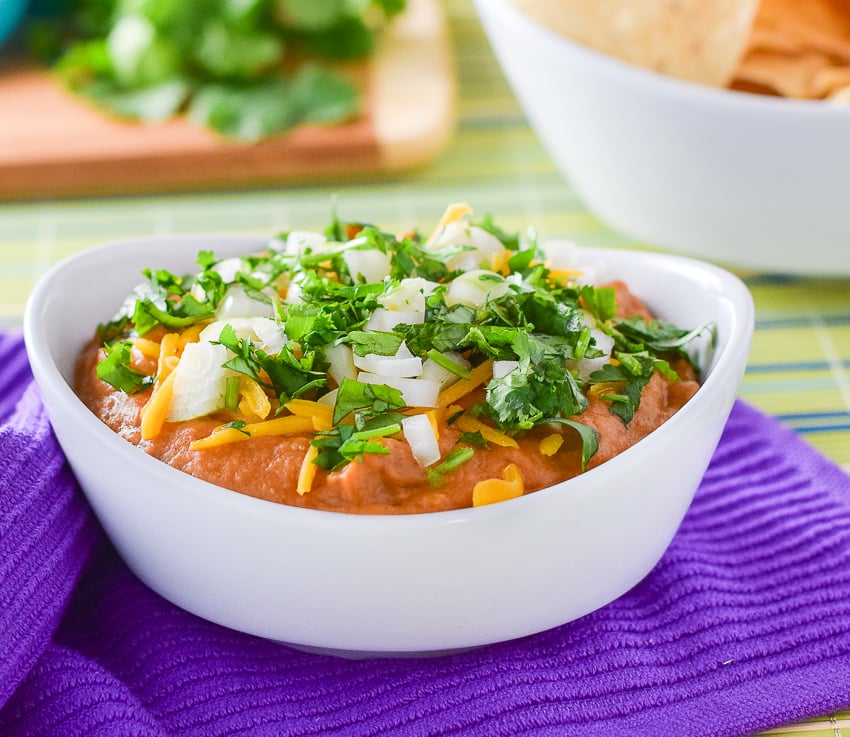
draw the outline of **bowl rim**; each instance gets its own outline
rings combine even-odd
[[[772,96],[712,86],[663,74],[659,72],[632,64],[583,45],[560,34],[513,6],[509,0],[473,0],[479,16],[493,17],[502,13],[511,24],[518,24],[546,38],[548,43],[561,46],[570,53],[587,59],[608,75],[625,75],[627,80],[656,86],[657,91],[669,97],[683,97],[697,102],[705,100],[732,109],[740,108],[757,112],[767,112],[776,116],[776,110],[810,116],[842,119],[850,116],[850,106],[829,101]]]
[[[400,530],[460,523],[512,514],[523,505],[530,506],[542,504],[567,484],[577,489],[595,483],[605,484],[606,476],[616,473],[620,464],[611,462],[633,457],[649,439],[676,433],[705,402],[697,399],[722,392],[722,382],[741,380],[734,372],[736,359],[742,350],[748,353],[754,326],[754,307],[751,293],[741,279],[722,267],[690,257],[669,253],[620,248],[579,247],[579,254],[625,260],[646,260],[650,263],[707,275],[724,288],[718,295],[730,300],[733,310],[733,325],[730,335],[719,337],[713,366],[694,397],[659,427],[612,459],[577,476],[511,500],[481,507],[408,514],[361,514],[297,507],[251,496],[193,476],[149,455],[114,432],[84,405],[60,371],[37,315],[55,281],[61,281],[66,270],[134,246],[139,248],[158,241],[185,247],[215,239],[221,246],[243,244],[248,249],[268,242],[268,237],[255,233],[187,233],[135,237],[110,241],[79,251],[57,262],[40,278],[29,296],[24,313],[23,332],[26,349],[40,393],[52,396],[51,406],[60,405],[97,443],[120,455],[129,468],[140,467],[153,476],[171,484],[180,493],[203,499],[205,503],[221,504],[248,515],[276,515],[291,522],[331,529],[338,526],[383,529],[389,524]],[[45,404],[50,417],[50,406]]]

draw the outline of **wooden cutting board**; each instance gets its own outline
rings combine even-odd
[[[387,173],[411,168],[437,155],[448,139],[453,128],[454,80],[447,31],[440,0],[409,0],[409,8],[389,27],[376,54],[363,71],[366,92],[365,115],[356,121],[335,127],[301,127],[284,136],[252,144],[229,142],[180,118],[153,125],[116,120],[70,94],[41,70],[19,66],[0,70],[0,200],[220,188],[306,182]]]

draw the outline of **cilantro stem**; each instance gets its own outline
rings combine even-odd
[[[434,363],[455,375],[463,379],[469,380],[471,376],[469,369],[457,363],[432,347],[426,354]]]
[[[470,447],[455,447],[445,458],[442,462],[431,468],[427,469],[427,473],[429,481],[432,486],[439,486],[442,482],[442,476],[456,469],[471,459],[475,453],[474,449]]]
[[[397,433],[401,431],[401,426],[398,422],[369,430],[364,430],[355,432],[351,435],[351,439],[356,441],[389,436]]]
[[[225,408],[231,411],[236,411],[238,407],[239,398],[240,376],[231,376],[226,379],[225,390]]]

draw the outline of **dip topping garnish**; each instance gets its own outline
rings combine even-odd
[[[116,316],[97,330],[106,354],[97,367],[97,377],[126,393],[154,389],[142,412],[142,438],[156,437],[165,422],[182,422],[207,415],[221,420],[214,433],[191,444],[195,452],[267,435],[307,435],[311,442],[298,479],[298,494],[308,493],[318,468],[331,473],[368,454],[389,455],[388,439],[405,443],[437,489],[453,471],[491,445],[515,448],[521,435],[541,426],[539,453],[550,457],[560,450],[565,434],[578,433],[583,468],[599,447],[597,430],[581,421],[592,394],[627,426],[640,404],[642,392],[655,372],[674,382],[678,377],[669,360],[688,357],[687,346],[705,328],[682,329],[660,320],[636,316],[618,318],[615,287],[590,285],[569,243],[539,243],[533,232],[520,236],[506,234],[488,217],[475,222],[467,206],[451,206],[430,238],[413,232],[397,236],[368,225],[341,222],[336,216],[324,234],[295,231],[272,240],[265,252],[220,260],[206,250],[198,255],[199,272],[182,277],[163,270],[148,270]],[[523,494],[523,478],[516,466],[505,467],[502,477],[482,481],[472,498],[477,505]],[[454,447],[440,449],[440,424],[459,430]]]

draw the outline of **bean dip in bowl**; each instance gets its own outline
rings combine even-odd
[[[198,254],[208,263],[225,264],[245,254],[270,253],[270,239],[253,235],[156,236],[107,244],[70,256],[46,274],[32,293],[25,317],[26,344],[35,377],[59,441],[97,517],[124,560],[147,585],[182,608],[226,627],[298,646],[344,653],[429,653],[483,645],[535,633],[571,621],[610,602],[641,580],[659,560],[682,520],[719,439],[746,364],[753,325],[752,299],[741,281],[720,268],[681,257],[633,251],[567,248],[579,278],[602,284],[624,282],[658,319],[688,329],[687,358],[700,380],[669,417],[624,450],[594,465],[594,434],[552,411],[539,422],[515,401],[512,414],[501,414],[500,382],[511,384],[536,353],[509,328],[485,321],[473,330],[475,346],[463,353],[422,348],[415,329],[379,324],[382,337],[401,329],[413,353],[381,349],[366,329],[355,337],[372,351],[358,356],[356,378],[328,379],[340,398],[365,384],[416,389],[393,407],[394,392],[379,395],[395,414],[377,423],[375,404],[366,420],[355,411],[301,438],[297,492],[278,497],[254,490],[234,491],[230,480],[215,484],[150,453],[154,443],[118,433],[79,388],[81,360],[97,326],[108,324],[146,269],[186,275],[198,270]],[[564,269],[538,266],[515,249],[510,262],[492,258],[493,273],[455,263],[456,288],[437,287],[428,298],[426,326],[435,310],[451,316],[490,309],[510,290],[527,298],[536,274],[551,278]],[[205,431],[197,448],[172,454],[224,459],[230,448],[270,442],[261,429],[321,402],[325,388],[298,397],[265,387],[272,400],[272,413],[256,422],[232,421]],[[336,474],[359,473],[385,451],[393,466],[410,455],[422,466],[423,491],[436,505],[391,509],[392,487],[374,498],[375,475],[342,495],[332,483]],[[572,442],[581,466],[571,478],[539,487],[518,455],[500,478],[482,460],[480,484],[454,473],[463,465],[513,443],[550,468]],[[609,363],[595,390],[611,406],[628,404],[628,381],[603,381],[639,361],[661,372],[668,363],[648,349],[613,347],[608,358],[599,358],[605,338],[596,332],[584,357]],[[419,351],[440,363],[459,362],[435,399],[416,393],[429,381],[421,371],[404,377],[414,385],[390,378],[415,364]],[[361,278],[374,266],[361,235],[348,232],[360,255],[345,262]],[[271,301],[278,314],[297,314],[293,280]],[[545,351],[561,342],[532,336],[532,344],[544,346],[540,365],[547,376],[561,365]],[[567,386],[594,381],[579,362],[571,365]],[[434,459],[419,443],[430,429],[442,439]],[[249,347],[218,329],[210,344],[232,348]],[[604,310],[582,286],[574,287],[584,310]],[[364,440],[348,458],[338,439]],[[384,295],[398,295],[396,276],[386,274]],[[109,407],[120,407],[125,393],[108,388]],[[479,256],[485,237],[475,233],[467,250]],[[488,392],[474,387],[476,374],[486,370]],[[673,395],[690,380],[668,376]],[[309,356],[304,333],[294,356]],[[367,499],[362,508],[345,506],[352,498]],[[504,360],[509,343],[520,360]],[[600,332],[614,324],[598,315]],[[436,414],[439,422],[407,421]],[[524,277],[498,278],[514,269]],[[452,483],[470,488],[453,495]],[[444,386],[455,387],[451,404]]]

